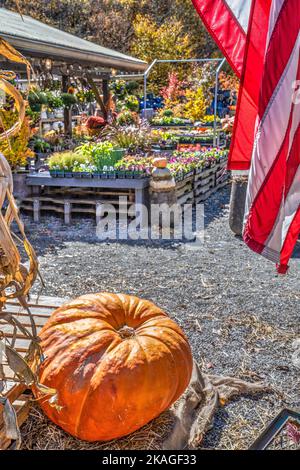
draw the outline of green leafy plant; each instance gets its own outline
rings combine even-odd
[[[173,111],[169,109],[164,109],[162,113],[163,116],[168,117],[173,116]]]
[[[62,93],[61,95],[61,99],[64,107],[67,108],[71,108],[72,106],[72,105],[76,104],[77,100],[75,95],[70,93]]]
[[[113,166],[115,162],[114,160],[113,153],[114,147],[112,143],[107,141],[103,141],[105,142],[100,142],[92,146],[91,155],[92,160],[98,171],[100,171],[105,167],[109,167]]]
[[[47,92],[46,93],[47,101],[47,105],[50,110],[52,110],[60,108],[63,106],[63,101],[61,97],[50,91],[49,91]]]
[[[32,89],[29,93],[28,95],[28,99],[29,105],[32,111],[36,112],[40,112],[42,108],[43,105],[47,105],[47,97],[46,93],[36,89]]]
[[[45,153],[50,150],[51,147],[49,143],[44,139],[38,136],[36,137],[34,137],[31,141],[31,146],[35,152],[40,153]]]
[[[85,158],[85,160],[91,164],[97,171],[101,171],[103,168],[107,167],[112,168],[118,160],[123,157],[124,153],[123,149],[119,149],[111,142],[106,140],[96,143],[86,143],[76,148],[75,153]]]

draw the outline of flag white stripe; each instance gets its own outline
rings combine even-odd
[[[245,32],[247,32],[252,0],[224,0],[224,3],[228,3],[227,4],[229,8],[237,19],[239,23]]]

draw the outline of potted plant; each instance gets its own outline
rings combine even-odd
[[[77,100],[75,95],[70,93],[62,93],[60,98],[61,98],[63,106],[68,109],[70,109],[75,103],[76,105]]]
[[[49,152],[51,148],[50,144],[44,139],[41,137],[38,136],[31,140],[31,147],[38,156],[43,156]]]
[[[47,100],[48,114],[48,118],[54,118],[55,114],[55,110],[60,108],[64,105],[63,104],[61,97],[50,91],[48,91],[47,94]]]
[[[47,94],[39,90],[33,89],[29,92],[28,97],[28,102],[30,107],[33,112],[40,112],[42,111],[42,107],[47,105]]]

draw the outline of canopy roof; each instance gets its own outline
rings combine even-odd
[[[18,50],[28,57],[50,58],[56,60],[63,60],[69,63],[78,63],[81,65],[88,65],[111,68],[127,71],[143,71],[147,66],[146,62],[110,49],[106,48],[47,25],[28,16],[21,17],[19,13],[13,12],[4,8],[0,8],[0,36],[12,44]]]

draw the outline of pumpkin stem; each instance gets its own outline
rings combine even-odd
[[[125,325],[118,331],[122,339],[124,339],[132,337],[135,335],[135,329],[126,325]]]

